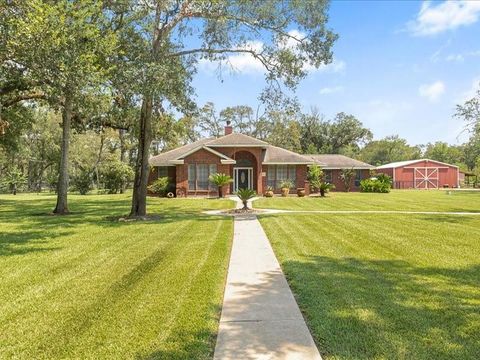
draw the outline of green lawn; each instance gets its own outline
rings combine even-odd
[[[108,217],[129,213],[129,195],[70,196],[70,207],[74,214],[63,217],[48,215],[55,205],[54,196],[20,195],[0,195],[0,358],[46,359],[67,358],[204,359],[212,356],[222,300],[233,229],[233,219],[207,216],[199,212],[205,209],[229,208],[233,203],[224,200],[149,199],[149,212],[162,216],[155,221],[133,222],[117,222]]]
[[[263,215],[260,219],[321,351],[328,359],[480,359],[480,216],[344,214],[280,214],[276,215]],[[351,199],[341,194],[336,194],[329,199],[276,199],[258,202],[275,207],[279,204],[286,205],[312,207],[314,203],[343,202],[341,208],[368,208],[367,204],[381,205],[376,195],[351,194]],[[464,194],[442,198],[443,194],[421,192],[416,199],[424,199],[431,196],[433,201],[417,205],[437,211],[436,203],[443,210],[473,210],[479,197],[473,197],[470,203]],[[402,207],[406,208],[407,200],[396,192],[384,197],[401,201]],[[382,202],[382,208],[394,208],[395,204]]]
[[[254,202],[254,207],[261,208],[270,208],[290,210],[300,210],[304,211],[311,210],[404,210],[419,211],[480,212],[480,192],[456,192],[449,194],[444,190],[421,191],[419,190],[397,190],[387,194],[377,194],[354,192],[350,193],[338,192],[332,192],[324,198],[316,197],[309,197],[303,198],[293,197],[281,198],[283,197],[266,198],[262,198]]]

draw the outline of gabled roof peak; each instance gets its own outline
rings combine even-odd
[[[238,147],[242,146],[249,147],[264,147],[268,146],[268,143],[250,136],[240,133],[230,133],[232,134],[225,135],[209,141],[204,145],[211,147]]]

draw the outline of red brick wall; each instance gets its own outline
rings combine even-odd
[[[333,172],[332,173],[332,184],[335,185],[335,189],[332,191],[345,191],[345,185],[341,177],[341,169],[334,169],[329,171]],[[355,182],[356,174],[354,174],[351,181],[350,186],[350,191],[360,191],[360,186],[355,186]],[[362,180],[370,177],[370,170],[366,169],[367,170],[361,170],[362,174],[361,178]]]
[[[309,185],[307,178],[308,169],[307,165],[296,165],[296,177],[295,188],[305,188],[305,189],[307,196],[310,192]],[[265,189],[267,185],[267,176],[262,177],[262,185],[263,189]],[[263,165],[262,170],[265,174],[266,176],[268,169],[268,165]],[[281,189],[274,189],[275,194],[276,193],[281,193]]]
[[[262,177],[262,172],[258,170],[262,168],[262,148],[258,147],[224,147],[220,148],[215,148],[215,150],[222,153],[231,158],[235,160],[242,158],[250,158],[254,162],[253,167],[253,187],[255,191],[259,194],[263,194],[264,190],[263,180]],[[230,165],[231,176],[233,176],[233,169],[234,165]]]
[[[159,167],[151,167],[150,170],[148,181],[148,185],[152,184],[155,180],[159,178]],[[167,175],[173,184],[174,183],[176,182],[176,170],[174,166],[171,166],[167,167]],[[154,194],[147,190],[147,194],[151,196],[158,196]]]
[[[221,164],[220,158],[216,155],[204,149],[201,149],[196,152],[187,156],[184,160],[184,165],[176,165],[176,171],[177,189],[180,189],[181,191],[190,195],[218,195],[218,190],[210,191],[188,191],[188,164],[217,164],[217,173],[224,173],[228,175],[232,176],[229,165]],[[231,193],[228,185],[224,190],[225,195]]]

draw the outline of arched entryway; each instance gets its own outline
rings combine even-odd
[[[234,154],[234,158],[236,161],[236,163],[233,167],[233,191],[244,188],[249,188],[258,191],[257,186],[258,169],[257,164],[257,160],[255,156],[251,153],[247,151],[239,151]]]

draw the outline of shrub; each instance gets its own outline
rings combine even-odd
[[[368,178],[370,179],[365,179],[360,182],[360,188],[362,192],[379,193],[389,193],[391,189],[391,181],[385,181],[385,179],[379,180],[381,179],[375,178]]]
[[[290,180],[286,179],[288,180],[283,180],[280,184],[280,188],[283,189],[290,189],[294,187],[294,183]]]
[[[310,183],[311,187],[315,190],[319,190],[323,181],[324,173],[323,175],[323,170],[317,165],[311,165],[308,170],[307,179]]]
[[[345,190],[346,192],[350,192],[351,182],[355,174],[355,170],[352,168],[342,168],[341,171],[340,177],[344,184]]]
[[[153,181],[153,182],[149,187],[148,185],[148,190],[155,194],[160,195],[158,196],[164,197],[166,196],[169,189],[169,184],[170,182],[168,177],[160,177]]]
[[[130,166],[120,161],[112,161],[103,166],[100,170],[100,179],[103,184],[106,191],[110,194],[114,194],[120,192],[124,185],[129,182],[133,180],[134,173]]]
[[[327,194],[330,190],[335,189],[335,185],[334,185],[330,183],[322,182],[319,186],[320,193],[321,197],[324,197],[326,192]]]
[[[246,188],[244,189],[239,189],[236,194],[239,197],[243,204],[243,209],[246,210],[248,209],[247,203],[249,199],[250,199],[256,196],[256,192],[255,191],[251,189]]]
[[[212,183],[218,187],[218,189],[219,197],[222,198],[223,196],[223,187],[231,183],[233,180],[230,176],[223,173],[215,173],[210,175],[209,179]]]
[[[391,177],[385,174],[382,173],[375,176],[377,179],[378,180],[386,184],[389,184],[391,188],[392,184],[392,180]]]
[[[6,188],[7,188],[11,191],[13,195],[16,195],[18,188],[25,184],[27,182],[27,178],[26,177],[20,169],[16,166],[14,166],[8,171],[7,172],[1,182],[1,185]]]
[[[86,195],[92,188],[92,172],[84,169],[81,169],[76,175],[72,177],[71,182],[72,189],[73,191],[77,191],[82,195]]]

